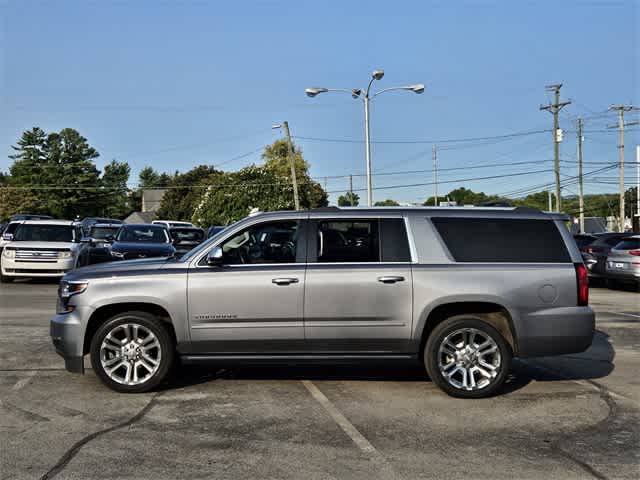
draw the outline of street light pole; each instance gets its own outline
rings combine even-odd
[[[366,165],[367,187],[367,203],[369,207],[373,205],[372,190],[372,176],[370,136],[370,101],[378,95],[389,91],[398,90],[408,90],[418,94],[423,93],[425,88],[424,84],[417,84],[399,87],[394,87],[381,90],[370,96],[370,88],[375,80],[380,80],[384,77],[384,72],[381,68],[373,71],[372,75],[367,88],[363,95],[363,90],[359,88],[351,89],[332,89],[321,87],[314,87],[305,89],[305,93],[310,97],[314,97],[320,93],[333,92],[343,92],[350,93],[355,100],[359,98],[364,102],[365,124],[365,153]]]

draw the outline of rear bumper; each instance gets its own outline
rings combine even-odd
[[[592,309],[587,307],[565,307],[540,310],[522,316],[517,327],[518,357],[530,357],[549,356],[583,352],[591,346],[595,330],[595,315]]]
[[[69,371],[75,373],[84,373],[83,349],[84,347],[84,325],[82,324],[78,310],[68,314],[56,314],[50,321],[50,334],[55,351],[65,360],[65,368]]]

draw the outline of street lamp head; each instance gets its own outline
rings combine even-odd
[[[384,74],[384,70],[382,69],[375,69],[372,74],[372,78],[375,80],[380,80],[383,78]]]
[[[355,99],[359,98],[362,92],[363,91],[359,88],[356,88],[352,90],[352,97]]]
[[[413,84],[415,85],[410,85],[408,88],[412,91],[417,94],[421,94],[423,93],[425,89],[425,85],[423,84]]]
[[[306,88],[305,91],[306,95],[310,97],[314,97],[319,94],[322,93],[328,92],[328,88],[312,87],[310,88]]]
[[[274,124],[273,126],[272,124],[272,129],[278,129],[282,127],[282,124]]]

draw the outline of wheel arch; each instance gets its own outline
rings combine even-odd
[[[432,308],[424,315],[421,330],[419,352],[422,352],[431,333],[437,325],[441,323],[448,318],[458,315],[470,314],[492,326],[498,330],[511,348],[513,354],[517,356],[518,350],[518,346],[517,337],[511,313],[504,305],[495,302],[474,300],[458,300],[438,304]]]
[[[172,319],[169,313],[163,306],[149,302],[122,302],[104,305],[96,309],[91,315],[87,323],[83,343],[83,355],[89,353],[92,338],[102,324],[114,316],[126,312],[145,312],[153,315],[161,321],[167,329],[175,345],[178,341]]]

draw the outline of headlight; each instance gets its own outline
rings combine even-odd
[[[58,258],[70,258],[74,256],[75,252],[71,251],[61,251],[59,252],[58,253]]]
[[[121,259],[125,258],[125,253],[121,252],[113,251],[113,249],[110,253],[112,257]]]
[[[15,249],[4,248],[2,253],[5,258],[15,258]]]
[[[85,291],[88,285],[88,282],[62,281],[61,281],[59,289],[59,296],[63,299],[67,299],[74,295],[79,294]]]

